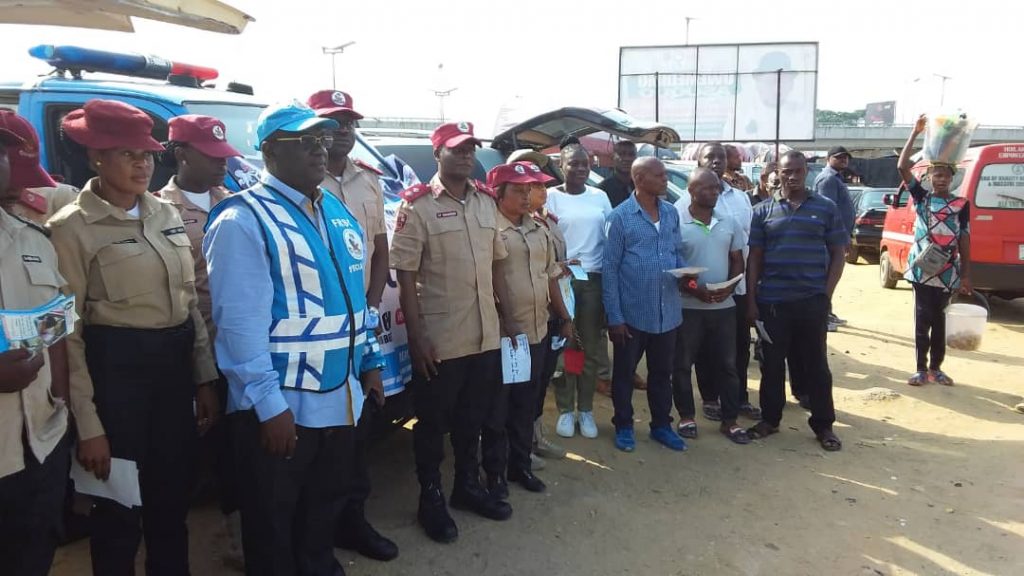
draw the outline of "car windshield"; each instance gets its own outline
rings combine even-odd
[[[1024,164],[989,164],[982,169],[976,190],[974,202],[977,207],[984,208],[1024,210]]]
[[[883,199],[886,193],[892,193],[896,191],[893,189],[877,189],[875,190],[867,190],[861,193],[859,197],[859,206],[861,210],[880,209],[886,209]]]

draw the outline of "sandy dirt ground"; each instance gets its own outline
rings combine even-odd
[[[850,324],[828,338],[842,452],[824,453],[806,426],[806,413],[793,403],[787,405],[781,434],[743,447],[729,443],[710,422],[699,420],[700,436],[683,455],[668,451],[646,438],[646,400],[636,393],[638,444],[635,454],[619,453],[612,444],[611,401],[601,396],[595,405],[601,436],[596,440],[578,438],[562,441],[572,454],[539,473],[550,489],[540,496],[512,487],[513,519],[499,524],[455,510],[461,537],[452,545],[432,544],[415,523],[416,490],[411,457],[411,434],[403,429],[376,447],[375,490],[368,507],[373,524],[400,544],[401,556],[391,563],[378,563],[339,549],[337,554],[349,575],[724,575],[1024,575],[1024,415],[1012,410],[1024,393],[1024,302],[993,301],[992,317],[979,352],[950,351],[944,367],[958,385],[911,388],[904,382],[914,367],[912,293],[905,282],[896,290],[883,290],[877,284],[877,265],[848,266],[833,307]],[[200,506],[190,517],[193,575],[231,574],[218,557],[224,545],[217,510]],[[88,546],[80,541],[59,551],[53,575],[88,574]],[[759,376],[755,363],[749,372],[755,402]],[[550,404],[546,418],[553,429],[555,408]]]

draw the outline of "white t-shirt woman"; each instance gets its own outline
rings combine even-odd
[[[587,185],[579,195],[565,192],[564,184],[548,190],[546,208],[558,218],[558,225],[566,240],[566,254],[568,259],[579,259],[584,270],[588,272],[600,273],[602,269],[604,247],[606,236],[606,221],[612,211],[612,206],[605,192]]]

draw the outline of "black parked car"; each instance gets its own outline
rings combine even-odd
[[[851,237],[850,248],[846,258],[847,263],[853,264],[857,263],[859,257],[863,256],[871,262],[877,262],[887,207],[884,203],[883,198],[886,194],[892,194],[898,191],[894,188],[874,188],[866,187],[860,188],[850,187],[850,191],[855,213],[855,222]]]

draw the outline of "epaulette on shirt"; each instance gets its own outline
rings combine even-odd
[[[492,188],[488,186],[483,182],[479,180],[473,180],[473,183],[477,190],[497,200],[497,195],[496,191]]]
[[[353,162],[356,166],[369,171],[379,176],[383,175],[383,171],[359,159],[354,159]]]
[[[49,238],[51,235],[50,231],[44,227],[34,222],[21,217],[17,215],[11,214],[14,218],[31,228]]]
[[[420,183],[404,190],[400,193],[400,197],[407,202],[411,203],[431,192],[431,188],[429,185]]]

